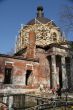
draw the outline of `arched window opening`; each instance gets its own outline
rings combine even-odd
[[[31,85],[32,83],[32,70],[27,70],[26,73],[26,85]]]
[[[55,32],[52,34],[53,40],[53,41],[57,41],[57,34]]]

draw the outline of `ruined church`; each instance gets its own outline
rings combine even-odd
[[[51,20],[45,17],[43,7],[39,6],[38,8],[37,6],[37,13],[35,18],[29,21],[29,22],[22,26],[19,32],[17,37],[15,49],[15,53],[12,55],[0,54],[0,93],[3,93],[10,88],[12,94],[13,93],[17,93],[36,92],[36,91],[39,87],[48,88],[48,90],[57,89],[57,87],[59,87],[63,89],[70,88],[68,89],[72,89],[73,85],[73,56],[72,41],[68,41],[63,34],[63,33],[59,27]]]

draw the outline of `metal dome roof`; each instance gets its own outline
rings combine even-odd
[[[36,21],[35,21],[35,18],[29,21],[27,24],[27,25],[32,25],[35,24],[35,22],[36,22],[36,24],[38,24],[38,21],[43,24],[49,23],[48,22],[51,22],[51,20],[45,17],[36,17]],[[55,26],[57,25],[52,21],[52,23]],[[37,21],[37,20],[39,20]]]
[[[36,23],[37,25],[38,23],[38,21],[43,24],[45,24],[49,22],[51,22],[51,20],[45,17],[44,16],[43,7],[42,6],[38,6],[37,9],[37,17],[31,20],[26,24],[28,25],[32,25]],[[55,27],[57,25],[52,21],[52,23]]]

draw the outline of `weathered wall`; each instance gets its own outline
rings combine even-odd
[[[49,88],[50,86],[50,70],[49,66],[50,68],[49,62],[46,56],[46,54],[44,49],[37,48],[36,51],[36,58],[39,58],[39,84],[42,85],[40,84],[47,85],[48,85]]]
[[[21,85],[25,87],[26,74],[26,70],[32,70],[33,83],[32,84],[34,85],[28,85],[31,86],[36,86],[36,85],[38,82],[38,73],[37,75],[39,66],[38,62],[27,61],[25,60],[26,61],[17,59],[10,58],[0,57],[0,83],[3,83],[4,82],[5,68],[6,67],[10,68],[8,67],[10,63],[11,65],[12,63],[12,77],[11,75],[12,79],[12,84],[15,85]]]
[[[66,56],[70,54],[66,54],[68,52],[62,49],[52,48],[48,49],[50,50],[45,51],[44,49],[40,48],[36,48],[35,54],[35,58],[38,59],[38,63],[37,61],[34,61],[34,55],[32,51],[32,55],[29,54],[27,58],[28,59],[22,60],[21,61],[18,57],[17,59],[12,57],[13,58],[3,57],[0,56],[0,83],[3,83],[4,82],[5,68],[6,67],[12,67],[12,75],[11,77],[12,81],[12,85],[16,87],[25,88],[39,87],[39,86],[43,85],[45,85],[43,86],[48,85],[48,87],[49,89],[51,85],[50,78],[51,73],[50,70],[50,62],[48,58],[46,57],[50,56],[51,58],[51,55],[61,55],[59,56],[63,57],[63,55],[67,55],[65,56],[68,57]],[[32,72],[32,73],[29,77],[31,78],[29,78],[31,82],[31,84],[27,85],[26,84],[26,76],[27,70],[31,70]],[[71,59],[71,71],[72,71],[71,74],[73,77],[72,72],[73,74],[73,69],[72,69],[73,65],[73,61]],[[58,64],[58,60],[56,63],[57,63],[56,66],[57,72],[59,71],[58,66],[60,62]],[[31,55],[33,59],[29,60],[31,57]],[[59,76],[59,73],[57,73],[57,76]],[[73,81],[73,79],[71,76],[71,80]],[[57,60],[57,57],[56,58]],[[27,77],[28,79],[28,76]]]

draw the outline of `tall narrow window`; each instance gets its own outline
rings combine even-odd
[[[11,82],[11,78],[12,68],[5,68],[5,73],[4,80],[4,84],[10,84]]]
[[[31,85],[32,83],[32,70],[27,70],[26,73],[26,85]]]

